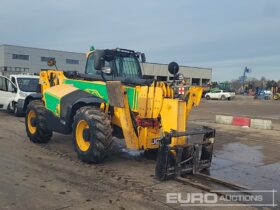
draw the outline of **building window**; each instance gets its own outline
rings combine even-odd
[[[192,85],[201,85],[200,82],[200,78],[192,78]]]
[[[15,67],[15,71],[17,72],[21,72],[21,67]]]
[[[209,85],[210,83],[210,79],[202,79],[202,85]]]
[[[160,81],[167,81],[167,76],[157,76],[157,80]]]
[[[143,75],[143,79],[153,79],[156,78],[152,75]]]
[[[25,60],[29,60],[29,55],[17,54],[12,54],[12,59]]]
[[[48,62],[50,60],[55,60],[55,58],[53,57],[46,57],[42,56],[41,59],[42,62]]]
[[[184,78],[184,81],[188,86],[191,82],[190,83],[191,79],[189,78]]]
[[[74,64],[78,65],[79,64],[79,60],[70,59],[66,59],[66,63],[69,64]]]

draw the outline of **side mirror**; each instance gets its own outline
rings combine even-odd
[[[171,62],[170,64],[169,62],[168,69],[169,73],[173,75],[173,83],[171,84],[175,85],[176,75],[179,71],[179,65],[175,62]]]
[[[50,59],[47,61],[47,65],[51,67],[54,66],[55,66],[55,67],[57,70],[56,61],[53,57],[52,59]]]
[[[141,59],[142,63],[145,63],[146,62],[146,58],[144,53],[141,53]]]
[[[54,59],[50,59],[47,61],[47,65],[51,67],[56,65],[56,60]]]
[[[173,75],[176,75],[179,71],[179,65],[175,62],[171,62],[170,64],[169,62],[168,69],[169,73]]]
[[[94,68],[97,70],[102,70],[103,67],[105,67],[105,61],[109,61],[109,62],[115,59],[115,55],[113,51],[111,50],[95,50],[93,54],[94,58]]]
[[[93,54],[94,58],[94,68],[97,70],[102,70],[102,69],[105,65],[105,54],[104,50],[95,50]]]

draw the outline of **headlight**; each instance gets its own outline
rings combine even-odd
[[[28,94],[21,92],[20,91],[19,96],[24,98],[28,96]]]

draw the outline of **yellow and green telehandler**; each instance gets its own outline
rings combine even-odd
[[[39,84],[38,93],[26,97],[24,108],[26,112],[25,122],[27,135],[33,143],[47,143],[51,138],[53,132],[72,135],[74,147],[79,159],[88,163],[98,163],[103,161],[110,153],[112,142],[113,131],[121,132],[128,149],[148,151],[157,151],[157,158],[155,170],[156,177],[160,180],[164,180],[170,177],[179,176],[186,173],[196,173],[211,166],[215,129],[205,127],[191,131],[187,129],[187,122],[192,107],[199,105],[202,93],[202,87],[191,87],[185,94],[184,99],[175,99],[172,87],[165,82],[149,79],[143,79],[140,62],[145,62],[145,54],[118,48],[110,50],[93,50],[88,53],[86,66],[84,74],[74,71],[48,70],[41,70]],[[169,72],[175,75],[180,70],[177,63],[173,62],[168,65]],[[191,142],[190,135],[203,135],[202,140],[198,142]],[[55,60],[49,60],[48,65],[55,65]]]

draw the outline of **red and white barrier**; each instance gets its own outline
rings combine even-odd
[[[250,127],[258,129],[266,129],[271,130],[272,128],[272,121],[270,120],[257,119],[253,119],[246,117],[234,116],[216,115],[216,123],[221,124],[231,125],[238,126],[243,126]]]
[[[250,124],[251,119],[246,117],[240,117],[234,116],[233,118],[232,125],[239,126],[245,126],[250,127],[250,126],[251,122]]]

